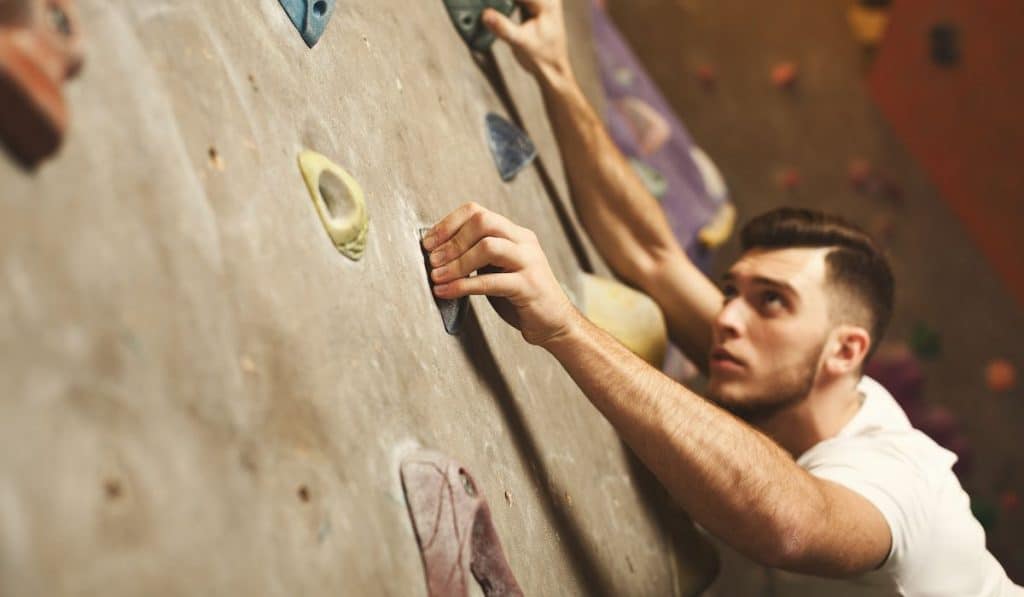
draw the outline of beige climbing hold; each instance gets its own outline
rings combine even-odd
[[[699,231],[698,236],[699,242],[705,247],[711,249],[719,247],[727,241],[732,234],[735,224],[737,215],[735,207],[731,203],[727,203],[722,205],[711,221]]]
[[[344,170],[319,153],[307,150],[299,154],[299,165],[315,207],[327,233],[339,251],[352,260],[359,260],[365,252],[369,226],[369,218],[363,191],[357,181]]]
[[[589,320],[612,336],[637,355],[655,367],[662,367],[668,345],[668,334],[663,314],[657,304],[648,296],[619,282],[589,274],[583,274],[583,299],[582,311]]]

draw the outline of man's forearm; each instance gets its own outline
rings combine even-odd
[[[799,549],[807,521],[823,499],[812,477],[797,466],[790,456],[766,436],[647,365],[579,315],[569,331],[545,346],[557,358],[599,411],[610,421],[627,444],[664,485],[677,502],[702,526],[754,560],[773,566],[787,565],[787,557]]]
[[[574,206],[585,228],[605,259],[620,277],[642,287],[646,281],[642,278],[662,259],[681,256],[681,250],[657,199],[652,196],[609,136],[602,121],[586,99],[568,68],[546,70],[538,76],[548,114],[558,142],[573,193]]]
[[[603,123],[584,96],[568,67],[544,69],[538,76],[548,112],[559,144],[573,193],[573,203],[583,225],[606,261],[619,276],[650,295],[664,311],[673,341],[704,371],[709,350],[711,321],[721,303],[721,293],[687,257],[675,237],[659,203],[648,191],[609,136]]]

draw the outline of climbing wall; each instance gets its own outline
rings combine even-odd
[[[566,290],[579,301],[583,269],[607,272],[574,221],[557,150],[536,88],[503,46],[490,58],[473,58],[439,1],[339,1],[318,43],[310,50],[276,0],[242,2],[81,0],[85,68],[65,89],[71,120],[61,151],[32,170],[5,154],[0,161],[0,435],[0,595],[426,595],[424,569],[399,476],[399,464],[422,447],[440,451],[464,464],[489,504],[511,568],[527,595],[690,595],[706,584],[714,556],[551,357],[523,342],[482,300],[473,299],[460,336],[447,334],[429,290],[417,230],[472,199],[536,230]],[[298,155],[313,150],[345,169],[364,190],[369,223],[365,254],[356,262],[339,252],[326,234],[299,170]],[[539,159],[510,183],[501,182],[488,151],[483,121],[490,111],[519,122],[538,146]],[[591,97],[599,87],[589,49],[586,2],[568,2],[574,59]]]

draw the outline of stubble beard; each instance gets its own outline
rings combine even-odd
[[[709,391],[708,397],[717,404],[744,421],[753,424],[769,419],[780,412],[806,400],[814,385],[824,345],[823,341],[820,347],[811,351],[797,366],[790,368],[777,379],[767,382],[761,387],[756,388],[754,393],[740,397],[717,393],[713,390]]]

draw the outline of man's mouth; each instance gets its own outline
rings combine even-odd
[[[711,363],[714,365],[725,366],[742,367],[746,365],[742,360],[723,348],[719,347],[714,349],[711,354]]]

